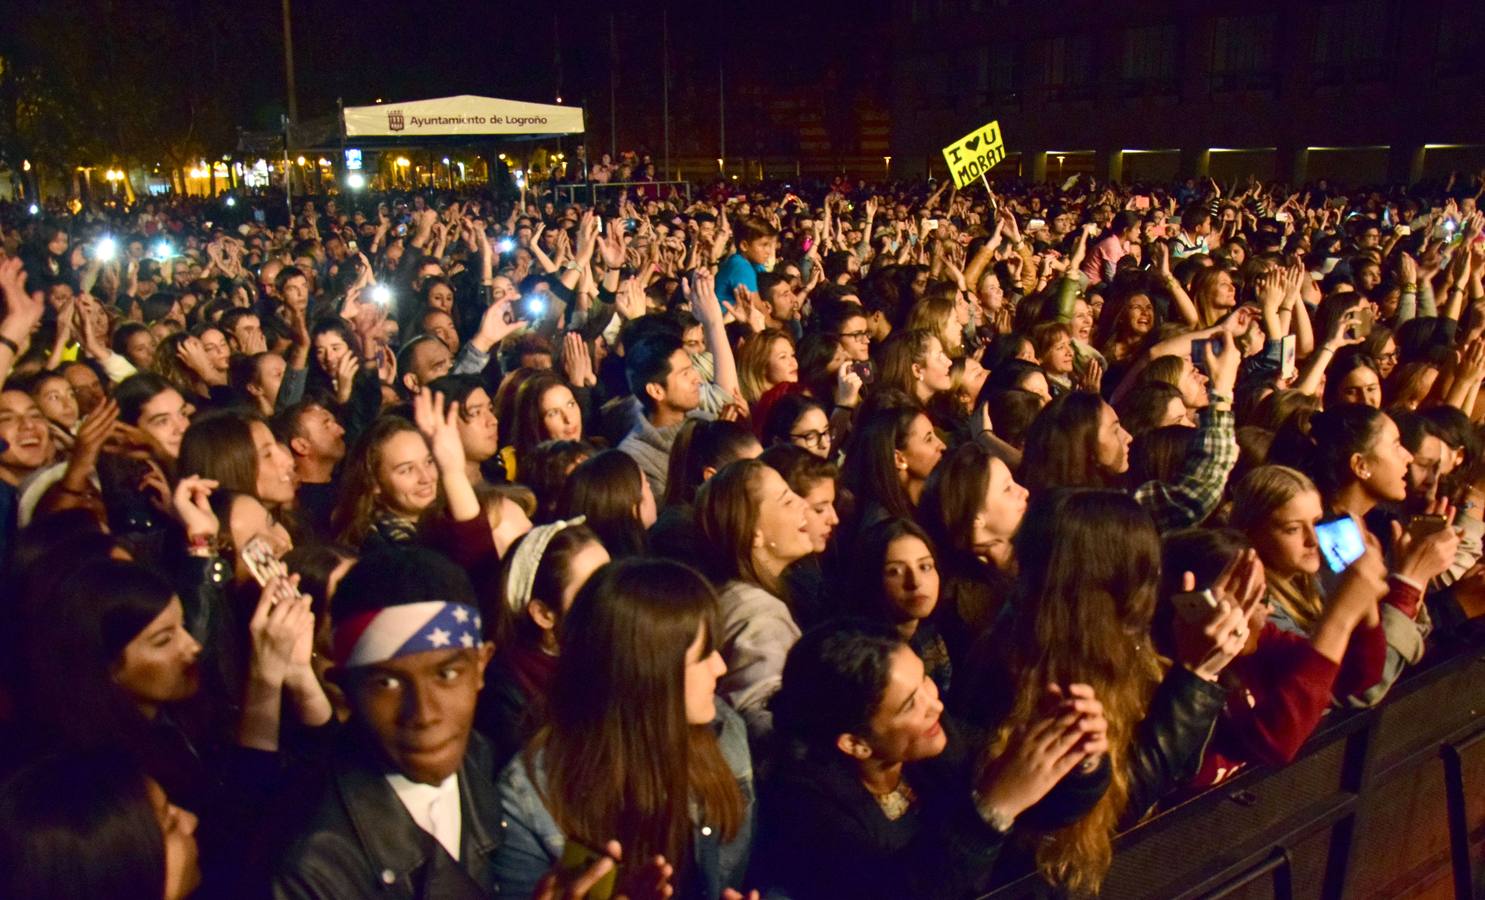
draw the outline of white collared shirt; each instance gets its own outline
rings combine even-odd
[[[389,773],[385,777],[400,801],[420,828],[434,836],[455,860],[460,860],[462,819],[457,772],[438,785],[430,785],[414,782],[399,773]]]

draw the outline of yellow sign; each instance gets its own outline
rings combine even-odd
[[[956,188],[962,188],[985,175],[997,164],[1003,160],[1006,154],[998,120],[990,122],[943,148],[943,154],[952,174]]]

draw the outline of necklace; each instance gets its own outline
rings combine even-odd
[[[906,781],[902,780],[893,790],[884,794],[872,794],[880,809],[889,821],[897,821],[907,814],[916,800],[916,795]]]

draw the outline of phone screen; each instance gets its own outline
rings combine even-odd
[[[1280,359],[1281,377],[1286,380],[1291,380],[1297,376],[1297,337],[1292,333],[1281,338],[1280,347],[1281,361]]]
[[[1327,566],[1333,573],[1341,573],[1365,553],[1365,545],[1359,526],[1351,516],[1344,516],[1321,522],[1315,526],[1316,539]]]

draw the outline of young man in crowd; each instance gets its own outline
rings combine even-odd
[[[476,703],[494,646],[483,640],[477,600],[465,574],[440,553],[411,548],[362,559],[343,577],[336,594],[333,624],[332,677],[343,690],[352,717],[328,772],[324,789],[308,817],[292,823],[293,843],[279,858],[271,881],[274,900],[338,900],[354,896],[429,900],[491,898],[494,886],[490,863],[502,834],[490,747],[472,730]]]

